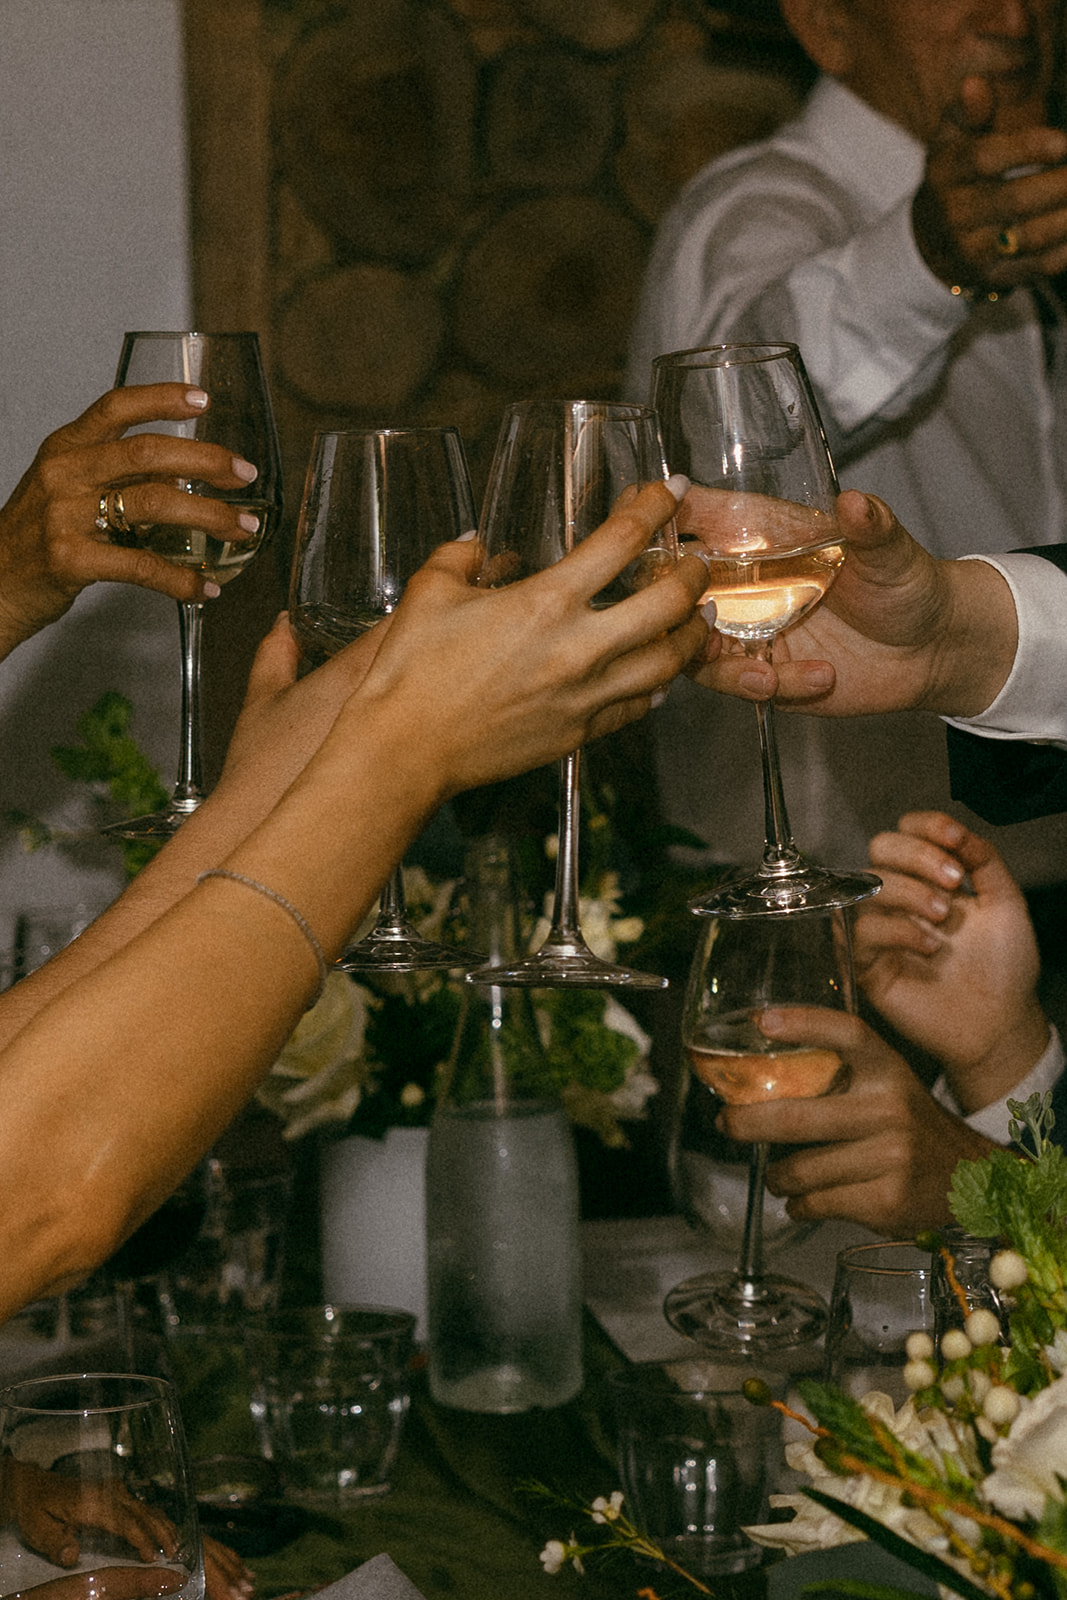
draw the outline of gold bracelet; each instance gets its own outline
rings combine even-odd
[[[215,868],[204,871],[196,878],[197,885],[212,877],[230,880],[246,887],[266,897],[287,913],[307,940],[317,963],[319,981],[316,991],[307,1009],[311,1009],[321,997],[327,980],[329,969],[322,946],[310,925],[297,908],[285,897],[265,884],[248,876],[228,869]]]

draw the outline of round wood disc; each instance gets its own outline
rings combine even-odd
[[[424,260],[457,230],[468,202],[477,72],[464,30],[452,16],[407,0],[366,0],[302,38],[277,74],[272,113],[280,169],[312,219],[334,239],[377,259]]]
[[[614,129],[613,86],[595,66],[557,50],[523,50],[508,52],[497,65],[487,96],[485,138],[493,181],[526,189],[579,189],[592,183],[607,153]]]
[[[507,211],[472,248],[462,272],[456,312],[456,337],[467,355],[483,370],[504,381],[518,383],[558,382],[570,375],[609,369],[622,359],[643,258],[643,240],[635,223],[587,196],[569,195],[524,202]]]
[[[280,314],[275,357],[284,379],[306,403],[321,408],[389,409],[400,405],[424,381],[435,360],[444,329],[441,310],[432,286],[416,275],[373,265],[363,265],[336,271],[300,284]]]

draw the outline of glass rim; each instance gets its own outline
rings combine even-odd
[[[663,353],[653,359],[652,369],[666,369],[672,366],[681,369],[723,369],[733,365],[756,365],[783,358],[796,362],[800,359],[800,348],[794,341],[727,341]]]
[[[313,447],[324,439],[361,439],[403,437],[437,437],[452,435],[461,440],[460,430],[455,424],[443,425],[391,426],[354,428],[320,429],[313,434]]]
[[[190,338],[224,340],[253,340],[258,343],[260,336],[257,330],[232,330],[192,329],[150,330],[134,329],[123,332],[123,340],[140,339],[173,340]]]
[[[908,1276],[918,1272],[933,1272],[933,1252],[925,1252],[912,1240],[872,1241],[848,1247],[838,1253],[836,1261],[836,1271],[846,1268],[850,1271],[884,1275]],[[912,1264],[877,1263],[874,1258],[878,1253],[909,1250],[919,1259]]]
[[[617,414],[621,418],[639,419],[649,415],[658,416],[656,408],[647,402],[621,400],[590,399],[580,396],[574,397],[549,395],[529,397],[525,399],[508,403],[502,415],[506,417],[538,409],[553,410],[581,407],[594,411]]]
[[[737,1398],[749,1403],[741,1385],[742,1380],[729,1380],[721,1388],[705,1381],[692,1388],[668,1387],[668,1383],[675,1382],[664,1371],[664,1367],[675,1363],[639,1363],[607,1374],[608,1387],[629,1393],[634,1391],[645,1392],[658,1398],[688,1400]],[[664,1378],[663,1384],[657,1384],[657,1378]]]
[[[16,1411],[29,1415],[55,1417],[76,1417],[127,1412],[161,1401],[169,1405],[173,1404],[173,1388],[168,1380],[153,1374],[80,1371],[27,1377],[0,1388],[0,1411]],[[139,1397],[132,1395],[123,1400],[83,1405],[34,1404],[16,1398],[21,1391],[57,1391],[60,1386],[86,1384],[140,1384],[146,1391]]]

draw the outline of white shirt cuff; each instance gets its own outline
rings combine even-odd
[[[1045,1051],[1028,1073],[1002,1098],[962,1118],[967,1126],[999,1144],[1006,1145],[1010,1143],[1009,1124],[1011,1117],[1006,1104],[1007,1099],[1024,1102],[1034,1093],[1044,1093],[1053,1087],[1061,1075],[1065,1062],[1064,1050],[1056,1028],[1050,1025],[1050,1039]],[[938,1078],[931,1092],[935,1100],[954,1115],[962,1116],[959,1105],[944,1076]]]
[[[1067,574],[1054,564],[1036,555],[1014,553],[994,556],[972,555],[961,559],[986,561],[1004,576],[1014,600],[1018,622],[1018,643],[1012,670],[995,700],[981,713],[971,718],[944,718],[953,727],[992,738],[1047,743],[1067,748],[1067,695],[1063,692],[1067,670],[1063,658],[1067,633]]]

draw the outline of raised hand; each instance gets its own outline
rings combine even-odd
[[[974,1111],[1004,1096],[1029,1071],[1046,1047],[1049,1031],[1035,991],[1040,967],[1036,942],[1023,896],[993,845],[942,812],[905,814],[895,831],[880,834],[870,843],[871,862],[884,882],[881,893],[857,911],[855,934],[856,975],[870,1001],[898,1032],[938,1059],[964,1112]]]
[[[256,531],[256,519],[221,500],[187,494],[178,487],[178,479],[197,479],[230,491],[254,481],[257,469],[220,446],[162,434],[144,433],[123,437],[129,427],[158,420],[194,418],[211,403],[203,391],[169,383],[111,390],[79,417],[49,436],[0,513],[0,655],[67,611],[81,589],[100,580],[134,583],[182,601],[198,601],[218,593],[218,586],[150,551],[109,543],[108,530],[97,527],[102,495],[119,485],[128,524],[165,522],[203,527],[222,540],[242,541]]]
[[[998,107],[994,86],[986,77],[965,78],[957,102],[948,108],[929,146],[926,173],[913,204],[913,227],[917,245],[928,266],[945,284],[1004,291],[1035,276],[1059,274],[1067,265],[1067,138],[1064,131],[1021,119],[1016,107],[1005,113]]]

